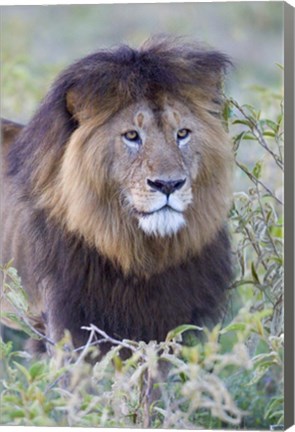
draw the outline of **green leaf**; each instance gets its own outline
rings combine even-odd
[[[250,121],[246,120],[242,120],[238,119],[236,120],[235,120],[231,123],[234,124],[240,124],[245,125],[251,128],[252,125]]]
[[[18,396],[10,394],[4,394],[4,396],[2,398],[2,403],[7,403],[17,405],[19,406],[21,404],[21,400]]]
[[[283,259],[279,257],[275,256],[272,256],[271,259],[273,261],[279,264],[279,265],[283,265]]]
[[[277,411],[273,413],[269,416],[269,419],[278,418],[278,420],[277,421],[280,427],[279,431],[280,430],[284,431],[284,426],[281,424],[283,421],[284,416],[285,412],[283,409],[278,411]]]
[[[263,132],[263,136],[274,138],[276,137],[276,134],[274,132],[266,131],[267,132]]]
[[[26,417],[26,415],[25,410],[21,409],[14,409],[16,410],[11,410],[9,413],[9,414],[12,419],[18,418],[22,418]]]
[[[258,369],[260,370],[255,370],[251,377],[250,381],[248,381],[246,385],[247,387],[251,387],[253,385],[258,383],[261,379],[268,371],[268,369]]]
[[[39,378],[45,373],[45,364],[42,362],[37,362],[33,364],[29,370],[29,374],[30,374],[32,380],[36,380],[34,379]]]
[[[227,121],[231,118],[233,113],[233,108],[232,110],[230,102],[227,101],[224,105],[223,112],[223,118]]]
[[[248,87],[250,88],[249,89],[256,92],[262,93],[266,93],[268,91],[266,87],[259,85],[252,85]]]
[[[255,165],[253,169],[252,173],[258,180],[261,176],[262,168],[262,162],[260,161],[258,161]]]
[[[252,105],[248,104],[243,104],[242,108],[247,108],[249,112],[250,112],[253,117],[254,120],[257,120],[260,116],[260,112],[256,112],[255,108]]]
[[[239,161],[239,165],[241,169],[247,173],[251,174],[250,173],[250,172],[247,166],[244,164],[240,162]]]
[[[276,66],[283,71],[284,71],[284,66],[279,63],[275,63]]]
[[[272,364],[277,363],[277,354],[273,352],[267,352],[269,353],[265,353],[259,354],[253,357],[252,360],[257,367],[258,365],[258,367]]]
[[[168,333],[166,338],[166,342],[170,342],[171,341],[178,336],[179,336],[183,333],[190,330],[197,330],[202,331],[203,329],[202,327],[198,327],[198,326],[188,324],[184,324],[184,325],[179,326]]]
[[[113,358],[114,365],[116,370],[119,372],[121,372],[123,367],[123,363],[120,357],[118,356],[120,355],[115,355]]]
[[[22,318],[15,314],[10,312],[2,312],[2,316],[5,317],[6,317],[11,321],[13,321],[16,325],[17,323],[18,328],[23,331],[31,337],[35,339],[40,339],[40,337],[33,332],[30,327],[26,324]]]
[[[270,417],[274,409],[280,408],[283,404],[284,402],[284,398],[282,397],[276,397],[278,398],[274,398],[269,404],[266,410],[264,418],[266,419],[266,418]]]
[[[260,285],[260,281],[258,275],[256,271],[255,266],[253,262],[251,262],[251,271],[254,281]]]
[[[244,131],[238,134],[238,135],[234,137],[234,143],[239,144],[246,132]]]
[[[9,285],[10,285],[12,289],[19,289],[21,286],[21,280],[18,274],[16,269],[13,267],[9,267],[9,268],[4,271],[4,272],[7,276],[9,279]]]
[[[12,341],[9,341],[6,343],[2,341],[4,340],[0,339],[0,359],[2,360],[6,357],[8,357],[11,352],[13,348],[13,344]]]
[[[12,267],[14,260],[14,258],[11,259],[11,260],[7,262],[4,266],[0,266],[0,269],[4,271],[5,272],[7,272],[10,267]]]
[[[187,382],[188,379],[185,373],[184,372],[180,372],[180,374],[179,375],[182,382],[183,383]]]
[[[8,301],[18,310],[26,313],[27,311],[28,313],[28,302],[26,298],[22,295],[21,291],[19,292],[14,291],[10,290],[12,291],[6,292],[5,296]]]
[[[277,118],[277,122],[279,126],[281,125],[283,118],[283,114],[279,114]]]
[[[24,366],[20,364],[15,361],[13,361],[14,366],[23,374],[29,384],[31,380],[31,376],[29,372]]]
[[[256,141],[257,139],[251,132],[247,132],[243,137],[243,140],[251,140]]]
[[[275,237],[280,238],[280,239],[283,238],[283,227],[281,226],[272,225],[269,230],[270,230],[271,235]]]
[[[265,123],[269,126],[269,128],[276,132],[277,130],[277,125],[276,123],[272,121],[267,119],[266,121],[265,119]]]
[[[245,331],[247,324],[245,323],[231,323],[220,331],[220,334],[225,334],[229,332]]]

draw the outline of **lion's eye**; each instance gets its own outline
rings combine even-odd
[[[141,144],[141,139],[139,133],[135,130],[130,130],[123,134],[123,139],[129,143]]]
[[[184,129],[179,129],[177,132],[177,140],[180,145],[183,145],[187,143],[190,139],[191,135],[191,131],[189,129],[183,128]]]

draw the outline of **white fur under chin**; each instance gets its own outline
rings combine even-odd
[[[153,235],[162,237],[166,236],[170,236],[174,234],[181,228],[185,225],[185,219],[181,213],[170,210],[164,209],[166,210],[159,211],[149,215],[144,216],[139,218],[139,226],[145,233],[149,235]]]

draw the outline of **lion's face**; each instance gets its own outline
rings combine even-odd
[[[138,266],[138,271],[149,262],[149,266],[158,271],[169,262],[169,250],[177,262],[188,250],[195,254],[212,238],[224,222],[229,207],[231,151],[227,136],[219,120],[202,106],[191,107],[167,96],[162,104],[154,105],[147,101],[132,104],[107,119],[90,111],[79,118],[80,124],[69,140],[58,170],[58,174],[52,185],[42,192],[40,205],[49,207],[52,216],[63,222],[69,231],[77,233],[85,238],[87,243],[95,247],[126,270]],[[154,251],[164,247],[164,238],[169,243],[159,263],[154,260]]]
[[[186,225],[186,211],[193,201],[192,185],[198,174],[199,153],[198,148],[198,122],[189,109],[179,102],[168,102],[162,110],[155,110],[146,102],[131,105],[113,118],[109,125],[112,132],[108,145],[114,147],[115,159],[111,174],[121,193],[121,203],[130,216],[138,221],[138,225],[147,235],[164,236],[170,236]]]

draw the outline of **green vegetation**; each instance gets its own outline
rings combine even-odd
[[[64,340],[52,348],[55,352],[54,358],[41,360],[31,359],[25,351],[18,350],[15,336],[1,343],[2,371],[1,392],[1,424],[11,425],[105,427],[206,428],[269,429],[270,425],[283,425],[283,292],[282,288],[283,266],[282,178],[283,162],[283,117],[281,96],[259,87],[253,90],[260,96],[261,105],[259,110],[249,105],[240,105],[232,99],[227,100],[223,113],[225,126],[232,137],[235,156],[236,183],[240,184],[240,176],[247,187],[243,190],[236,190],[230,215],[230,222],[236,266],[236,277],[232,287],[231,303],[223,324],[211,329],[202,329],[203,340],[192,340],[189,346],[181,344],[183,335],[192,330],[192,326],[182,326],[168,334],[166,340],[161,344],[114,340],[99,329],[90,325],[84,330],[89,332],[88,343],[80,349],[72,349],[70,334],[66,334]],[[6,297],[17,310],[9,317],[20,323],[24,332],[37,340],[43,337],[28,323],[29,308],[16,271],[8,264],[2,268]],[[99,346],[95,340],[97,333],[102,337],[100,344],[111,341],[114,345],[108,354],[92,366],[84,358],[97,354]],[[119,353],[127,349],[132,353],[130,358],[122,360]],[[252,154],[245,164],[244,152]],[[266,114],[268,105],[272,108],[271,115]]]
[[[85,357],[96,353],[100,346],[92,344],[97,333],[108,342],[110,337],[89,324],[89,339],[87,345],[78,351],[72,348],[69,334],[56,346],[50,346],[55,352],[54,358],[32,359],[23,348],[25,334],[37,339],[43,337],[28,323],[29,310],[26,295],[21,288],[21,282],[11,264],[2,263],[6,298],[16,307],[16,313],[9,316],[22,326],[22,333],[3,328],[3,339],[1,343],[0,425],[124,427],[243,429],[270,429],[271,425],[283,426],[283,218],[282,214],[283,154],[283,124],[282,95],[276,90],[281,83],[281,69],[273,64],[282,61],[283,26],[283,4],[279,2],[254,2],[214,3],[46,6],[1,7],[2,116],[18,121],[28,121],[56,74],[74,60],[100,48],[126,42],[137,45],[152,34],[162,32],[191,36],[229,54],[236,65],[230,79],[230,92],[234,99],[228,99],[223,112],[224,123],[232,138],[235,161],[234,198],[229,220],[232,236],[236,275],[226,316],[223,323],[210,330],[201,330],[202,340],[192,340],[189,346],[181,345],[181,339],[191,331],[191,326],[183,326],[171,332],[162,344],[127,341],[114,341],[114,347],[101,361],[92,366],[85,362]],[[123,361],[118,354],[127,348],[131,351],[131,358]]]

